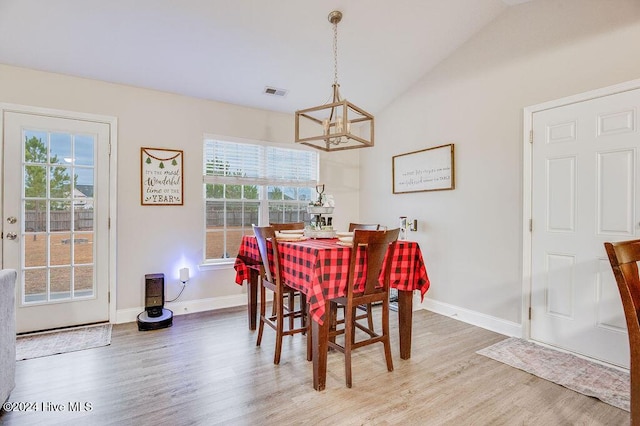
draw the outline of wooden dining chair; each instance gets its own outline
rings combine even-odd
[[[297,292],[285,285],[282,279],[280,256],[274,228],[270,226],[260,227],[253,225],[254,232],[262,261],[262,267],[260,271],[260,317],[257,340],[257,346],[261,345],[264,327],[265,323],[276,331],[276,345],[274,359],[274,364],[279,364],[281,355],[283,336],[306,332],[308,321],[306,321],[306,300],[302,294]],[[273,292],[274,313],[266,315],[266,293],[268,289]],[[285,309],[285,299],[292,301],[296,293],[300,295],[299,309]],[[267,241],[271,241],[272,253],[272,265],[270,265]],[[301,326],[295,328],[294,323],[296,318],[300,318]],[[285,328],[285,319],[289,319],[287,328]]]
[[[366,224],[354,223],[350,223],[348,228],[349,232],[352,232],[357,229],[366,230],[378,230],[379,228],[379,224]]]
[[[357,308],[363,312],[356,317],[356,320],[366,318],[370,329],[373,330],[374,326],[372,315],[372,305],[370,304],[357,306],[359,307]],[[366,230],[379,230],[379,224],[367,224],[355,223],[351,222],[348,229],[350,233],[357,229]],[[342,320],[333,319],[339,324],[343,322]]]
[[[288,222],[284,223],[270,223],[269,225],[274,228],[275,231],[290,230],[304,230],[305,228],[305,223],[303,222]]]
[[[345,374],[347,387],[352,388],[352,378],[351,357],[352,351],[361,347],[381,342],[384,347],[384,353],[388,371],[393,371],[389,332],[389,295],[391,264],[399,232],[398,228],[391,230],[355,230],[349,264],[346,296],[333,299],[327,301],[326,311],[333,318],[336,314],[338,307],[344,306],[344,327],[339,329],[334,326],[335,322],[330,320],[330,329],[328,335],[328,347],[335,349],[343,353],[345,357]],[[381,334],[376,333],[372,328],[357,321],[356,316],[356,307],[360,305],[369,305],[373,303],[381,303],[382,307],[381,320]],[[357,271],[365,265],[366,272],[365,281],[363,288],[356,287],[358,280]],[[356,329],[361,330],[368,335],[365,339],[355,337]],[[340,335],[344,335],[343,344],[339,344],[335,338]],[[383,282],[381,286],[379,278],[382,270],[384,270]],[[357,264],[362,259],[366,259],[364,265]],[[383,265],[387,251],[386,265]]]
[[[287,230],[305,230],[305,222],[282,222],[280,223],[270,223],[269,226],[273,227],[276,232]],[[293,293],[288,293],[284,296],[288,299],[285,305],[285,310],[293,311],[295,308],[295,302],[293,297],[289,298],[288,295]],[[293,317],[290,317],[290,327],[293,327]],[[275,315],[275,304],[274,307],[272,314]]]
[[[637,261],[640,261],[640,239],[613,243],[605,242],[604,244],[617,284],[621,298],[626,320],[630,350],[630,391],[631,425],[640,426],[640,324],[639,320],[640,310],[640,279]]]

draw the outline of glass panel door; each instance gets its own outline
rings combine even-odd
[[[22,185],[5,185],[4,214],[19,219],[15,224],[5,225],[5,229],[15,227],[16,238],[3,240],[3,266],[19,270],[19,286],[17,318],[19,332],[47,329],[108,320],[108,210],[108,124],[8,112],[5,115],[5,151],[4,166],[6,179],[22,183]],[[7,218],[5,224],[12,222]]]

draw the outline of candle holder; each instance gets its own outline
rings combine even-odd
[[[323,184],[318,184],[315,189],[318,194],[318,198],[315,204],[317,206],[323,206],[323,196],[325,188],[325,185]]]

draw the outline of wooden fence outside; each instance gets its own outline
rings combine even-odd
[[[226,223],[227,227],[240,227],[259,223],[259,214],[257,210],[241,209],[231,209],[227,207],[226,214]],[[270,222],[288,222],[309,221],[309,216],[306,212],[299,212],[296,210],[287,210],[285,211],[273,211],[269,213],[269,218]],[[225,223],[225,211],[216,206],[207,206],[206,213],[206,224],[207,228],[223,227]]]
[[[73,213],[73,221],[74,225],[73,230],[93,230],[93,209],[85,209],[81,210],[76,210],[72,212],[68,211],[50,211],[48,215],[47,212],[39,211],[25,211],[25,232],[47,232],[47,216],[49,217],[49,231],[51,232],[72,230],[71,219]]]

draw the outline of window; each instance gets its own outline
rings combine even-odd
[[[318,180],[318,156],[316,152],[255,144],[233,142],[214,139],[205,139],[203,173],[205,205],[205,261],[219,262],[236,256],[243,235],[252,234],[252,224],[265,224],[271,222],[308,221],[306,208],[315,193],[315,186]]]

